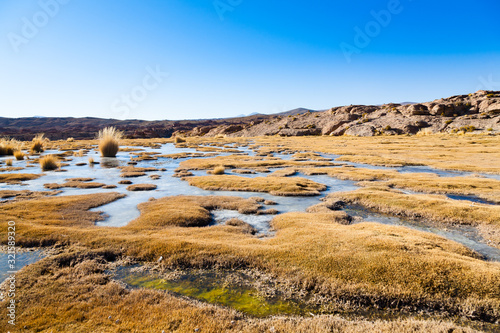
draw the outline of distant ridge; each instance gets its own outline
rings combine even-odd
[[[303,107],[275,114],[252,113],[246,116],[237,117],[174,121],[168,120],[149,121],[145,120],[128,120],[106,119],[91,117],[76,118],[72,117],[45,117],[41,116],[21,118],[0,118],[0,136],[6,136],[21,140],[31,140],[37,133],[43,133],[51,140],[64,139],[71,137],[78,139],[92,139],[100,129],[113,125],[123,132],[127,138],[144,138],[169,137],[178,135],[187,136],[231,136],[248,137],[278,135],[283,136],[327,135],[337,136],[342,135],[366,136],[381,135],[414,134],[425,129],[425,133],[444,133],[464,131],[500,133],[500,92],[481,90],[472,94],[454,96],[424,103],[405,102],[380,105],[354,105],[334,107],[328,110],[314,110]]]

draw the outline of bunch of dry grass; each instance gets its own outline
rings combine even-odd
[[[123,133],[114,127],[107,127],[99,131],[97,139],[99,140],[99,149],[101,153],[101,156],[106,157],[115,157],[119,150],[119,141],[123,138]]]
[[[16,159],[17,160],[24,160],[25,156],[25,155],[22,151],[18,150],[16,150],[13,155]]]
[[[66,141],[69,142],[74,142],[75,141],[73,137],[68,137]]]
[[[174,138],[174,142],[177,143],[185,143],[186,141],[186,139],[179,136],[177,136]]]
[[[13,160],[11,159],[7,159],[5,160],[6,166],[12,166],[13,164]]]
[[[0,156],[14,155],[15,151],[19,149],[20,144],[17,140],[5,138],[1,138],[3,139],[0,139]]]
[[[43,132],[42,134],[39,134],[33,138],[32,142],[31,151],[34,153],[40,153],[44,151],[44,144],[48,142],[48,139],[44,137],[44,136]]]
[[[219,167],[215,167],[212,171],[212,174],[217,175],[221,175],[225,173],[225,167],[223,166],[217,166]]]
[[[47,171],[54,170],[60,168],[60,163],[55,155],[47,155],[40,158],[39,163],[43,171]]]

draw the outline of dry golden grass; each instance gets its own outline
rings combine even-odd
[[[349,192],[335,193],[328,195],[328,198],[342,199],[349,202],[358,203],[364,206],[386,213],[411,217],[425,218],[437,221],[452,223],[476,225],[481,224],[490,224],[500,227],[500,205],[474,204],[467,201],[450,200],[441,195],[415,194],[410,195],[380,187],[368,187]]]
[[[55,155],[47,155],[40,158],[39,161],[40,166],[43,171],[48,171],[55,170],[59,168],[60,168],[60,163]]]
[[[19,150],[21,143],[15,139],[1,138],[0,141],[0,156],[14,155],[15,151]]]
[[[17,200],[24,200],[38,198],[46,196],[51,196],[59,194],[62,191],[42,191],[42,192],[26,190],[0,190],[0,198],[4,199],[5,198],[14,198]]]
[[[44,187],[48,189],[72,188],[88,189],[97,188],[101,188],[105,186],[106,186],[106,184],[94,182],[78,180],[70,180],[68,181],[60,184],[56,183],[50,183],[44,184]]]
[[[211,173],[214,175],[223,175],[225,172],[225,167],[223,166],[218,166],[213,169]]]
[[[6,166],[11,167],[13,164],[13,160],[11,159],[6,159],[5,162]]]
[[[310,196],[319,195],[321,191],[326,190],[326,186],[322,184],[304,178],[298,177],[289,178],[283,177],[260,177],[250,178],[231,175],[224,175],[220,176],[202,176],[185,178],[191,186],[195,186],[207,190],[218,191],[222,190],[235,191],[266,192],[273,195],[290,196]]]
[[[18,160],[24,160],[25,156],[25,154],[21,151],[18,150],[13,153],[15,154],[13,154],[17,161]]]
[[[340,160],[344,160],[382,165],[425,165],[441,169],[477,172],[487,172],[500,174],[500,135],[466,135],[460,136],[454,135],[440,134],[427,136],[367,137],[289,137],[285,138],[275,137],[260,137],[254,139],[257,146],[265,147],[269,151],[280,151],[286,146],[288,150],[344,155]]]
[[[110,251],[84,251],[80,250],[62,254],[43,260],[20,271],[16,276],[18,287],[16,291],[18,323],[26,326],[28,330],[47,332],[53,331],[77,333],[98,332],[193,332],[198,331],[207,333],[234,332],[251,333],[255,332],[300,333],[342,332],[347,333],[384,332],[413,333],[417,332],[434,333],[472,333],[478,331],[449,322],[440,320],[419,320],[410,318],[393,320],[367,319],[348,320],[337,316],[325,315],[306,318],[294,317],[274,317],[266,319],[255,319],[244,317],[232,310],[185,299],[161,291],[145,290],[130,290],[108,278],[105,272],[109,261],[115,260],[116,254]],[[0,315],[6,319],[7,307],[0,307]]]
[[[143,203],[138,206],[141,212],[141,216],[128,225],[129,228],[145,228],[171,226],[187,227],[202,226],[208,225],[211,221],[210,210],[225,209],[235,210],[245,214],[257,212],[260,206],[255,200],[235,197],[213,196],[198,197],[188,196],[176,196],[163,198]]]
[[[44,137],[44,134],[39,134],[33,138],[31,146],[31,152],[36,153],[40,153],[44,151],[44,146],[48,141],[48,139]]]
[[[295,175],[297,173],[297,169],[293,168],[285,168],[283,169],[279,169],[268,175],[268,177],[287,177]]]
[[[335,165],[335,163],[324,161],[291,161],[274,158],[270,158],[266,159],[262,157],[241,155],[231,155],[227,156],[220,156],[211,158],[197,159],[195,158],[180,162],[180,168],[188,170],[207,170],[222,166],[231,169],[253,169],[261,167],[294,167],[317,166],[330,166]]]
[[[39,178],[42,175],[38,174],[32,174],[16,173],[12,173],[10,174],[0,174],[0,183],[19,183],[23,181],[31,180]]]
[[[115,157],[119,150],[120,141],[124,134],[118,130],[114,127],[107,127],[101,130],[100,130],[97,137],[99,142],[99,149],[101,156],[106,157]]]
[[[157,185],[151,184],[133,184],[135,185],[131,185],[126,188],[129,191],[151,191],[156,189],[157,187]]]
[[[163,265],[175,267],[251,267],[265,271],[297,288],[307,290],[325,300],[333,310],[361,309],[365,307],[423,309],[433,312],[447,312],[453,315],[473,317],[489,320],[500,320],[500,264],[478,260],[473,252],[461,245],[438,236],[401,227],[367,223],[344,225],[336,222],[343,219],[339,212],[325,213],[289,213],[275,217],[272,223],[277,232],[274,238],[258,239],[232,226],[221,225],[201,228],[184,227],[208,222],[210,209],[240,207],[243,199],[231,198],[227,206],[217,197],[172,197],[151,201],[140,206],[141,216],[126,227],[116,228],[102,228],[94,226],[94,221],[99,219],[99,214],[87,210],[117,199],[122,195],[110,193],[82,196],[48,198],[1,205],[0,212],[6,221],[15,219],[18,229],[17,240],[20,245],[53,244],[60,242],[66,244],[79,244],[87,249],[108,248],[121,254],[154,261],[160,256],[164,257]],[[67,330],[73,321],[67,318],[73,315],[82,316],[81,310],[61,309],[61,304],[45,294],[52,288],[29,288],[45,295],[39,302],[25,302],[26,313],[37,325],[58,323]],[[59,312],[60,322],[51,316],[35,317],[33,310],[41,301],[47,308],[45,313]],[[102,303],[92,307],[91,313],[103,313]],[[99,293],[91,293],[84,288],[86,297],[98,297]],[[6,228],[0,228],[0,239],[5,239]],[[83,306],[82,301],[76,300],[74,305]],[[87,318],[79,323],[87,323]]]
[[[179,136],[177,136],[174,138],[174,142],[177,144],[178,143],[185,143],[186,141],[186,139]]]
[[[298,170],[307,175],[326,175],[345,180],[362,181],[358,185],[369,186],[384,186],[410,190],[419,192],[444,194],[473,195],[488,201],[500,203],[500,181],[494,179],[478,177],[441,177],[437,175],[428,173],[400,173],[394,170],[389,170],[358,168],[351,167],[327,168],[303,168]]]

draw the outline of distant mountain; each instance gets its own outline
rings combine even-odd
[[[297,108],[292,110],[274,114],[273,115],[285,116],[292,115],[292,116],[294,115],[303,114],[309,112],[317,112],[319,111],[310,109],[302,108]]]

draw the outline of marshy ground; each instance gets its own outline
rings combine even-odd
[[[43,151],[30,153],[31,142],[18,142],[18,150],[27,156],[7,163],[11,155],[0,157],[0,244],[7,244],[7,221],[16,221],[16,241],[19,249],[35,249],[36,260],[23,260],[27,265],[17,273],[18,331],[113,332],[265,332],[418,332],[494,332],[500,330],[500,135],[449,135],[422,136],[332,137],[187,138],[179,139],[121,140],[121,148],[116,157],[100,157],[96,141],[42,141]],[[54,156],[56,169],[44,170],[43,156]],[[6,318],[6,306],[1,306],[0,317]]]

